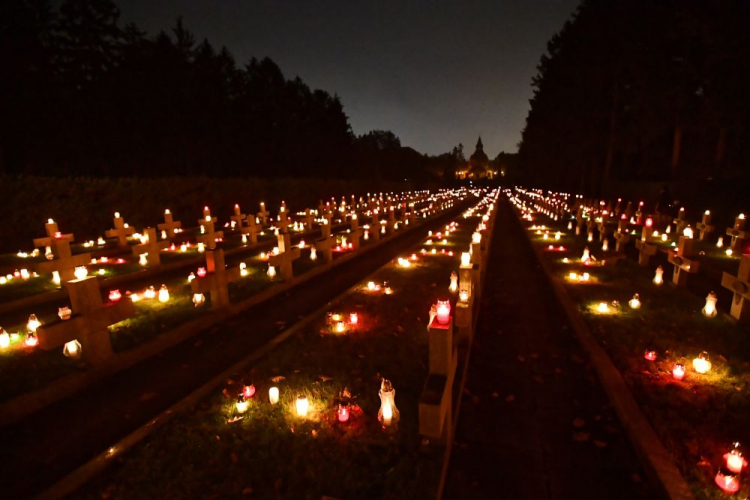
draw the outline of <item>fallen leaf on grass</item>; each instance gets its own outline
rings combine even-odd
[[[245,417],[239,416],[235,416],[237,417],[232,418],[227,421],[228,424],[234,423],[243,419]]]
[[[278,383],[286,379],[285,378],[285,377],[280,375],[271,378],[271,381],[275,383]]]
[[[574,441],[579,442],[585,442],[589,441],[591,435],[587,432],[580,431],[582,432],[577,432],[573,434],[573,437]]]
[[[318,378],[323,382],[327,382],[333,380],[333,378],[328,376],[323,375],[319,375]]]
[[[318,434],[318,431],[314,429],[311,432],[313,438],[317,438]]]
[[[139,399],[140,402],[145,402],[150,400],[156,397],[159,394],[156,392],[147,392],[143,394],[142,394]]]

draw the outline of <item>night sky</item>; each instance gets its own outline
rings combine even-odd
[[[576,8],[579,0],[493,0],[453,2],[419,1],[359,1],[159,0],[118,0],[124,23],[133,21],[150,35],[171,28],[179,15],[200,42],[205,36],[217,48],[225,44],[241,65],[252,57],[272,57],[288,79],[298,75],[310,86],[339,94],[356,135],[375,129],[389,129],[401,138],[402,144],[427,154],[441,154],[461,142],[471,152],[480,133],[490,158],[500,151],[515,152],[525,120],[532,91],[530,84],[537,64],[549,38],[560,29]]]

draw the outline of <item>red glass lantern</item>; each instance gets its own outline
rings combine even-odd
[[[110,301],[112,302],[116,302],[120,300],[122,296],[121,295],[120,291],[117,289],[115,289],[110,291],[108,296]]]
[[[744,458],[739,448],[739,443],[735,443],[732,450],[723,456],[725,460],[727,469],[736,474],[740,474],[745,466],[747,466],[747,462]]]
[[[644,354],[644,358],[649,361],[654,361],[657,359],[657,355],[656,351],[652,350],[646,350]]]
[[[207,273],[206,269],[202,267],[199,267],[197,271],[197,276],[203,278],[201,277],[205,277]]]
[[[715,483],[726,493],[731,494],[735,493],[739,490],[740,486],[739,477],[734,473],[722,467],[717,473],[715,477]]]
[[[252,384],[248,385],[245,385],[242,390],[242,394],[245,399],[249,399],[250,398],[255,394],[256,390],[255,386]]]
[[[652,218],[647,218],[645,222],[645,226],[650,228],[651,227],[653,226],[653,222]]]
[[[353,325],[357,325],[358,323],[358,315],[356,312],[352,312],[354,313],[351,313],[349,319],[351,324]]]
[[[437,300],[437,320],[439,324],[445,325],[449,323],[450,314],[451,308],[449,300]]]

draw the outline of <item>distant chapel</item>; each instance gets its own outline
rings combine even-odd
[[[456,177],[460,179],[492,179],[495,175],[492,164],[483,149],[483,144],[480,136],[476,145],[475,152],[472,154],[466,167],[459,168],[456,173]]]

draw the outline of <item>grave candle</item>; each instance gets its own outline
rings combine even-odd
[[[723,247],[723,238],[721,235],[720,237],[718,237],[716,245],[718,249]]]
[[[639,294],[635,293],[633,297],[628,303],[631,308],[635,310],[635,309],[639,309],[641,307],[641,303],[639,298]]]
[[[52,281],[55,285],[59,287],[61,283],[61,279],[60,276],[59,271],[53,271],[52,280]]]
[[[1,327],[0,328],[0,348],[4,349],[10,346],[10,337],[8,333]]]
[[[244,413],[247,411],[249,404],[247,400],[245,399],[243,395],[240,395],[237,400],[235,404],[236,409],[238,413]]]
[[[343,423],[348,421],[350,417],[349,405],[344,403],[340,404],[337,411],[337,415],[338,421]]]
[[[88,274],[87,268],[84,266],[79,266],[75,268],[74,274],[76,278],[76,279],[81,280],[85,278]]]
[[[605,238],[602,245],[602,250],[603,252],[607,252],[608,250],[608,239]]]
[[[272,281],[276,275],[276,271],[274,266],[270,264],[268,269],[267,274]]]
[[[457,275],[454,270],[451,274],[450,279],[451,283],[450,284],[449,289],[451,292],[455,292],[458,288],[458,275]]]
[[[144,292],[144,296],[148,299],[152,299],[156,297],[156,292],[153,286],[151,286]]]
[[[302,395],[297,397],[296,404],[296,408],[297,416],[302,417],[306,417],[308,413],[309,405],[308,398]]]
[[[278,403],[279,399],[279,389],[276,387],[272,387],[270,388],[269,389],[269,400],[271,404],[275,404]]]
[[[589,261],[590,259],[590,252],[588,248],[589,247],[585,247],[582,254],[581,261],[585,263]]]
[[[464,303],[468,301],[469,295],[468,291],[464,290],[463,290],[459,292],[459,300]]]
[[[657,355],[656,351],[652,350],[646,350],[644,354],[644,358],[649,361],[654,361],[657,359]]]
[[[205,296],[201,293],[196,293],[193,295],[192,302],[194,303],[195,307],[199,307],[200,305],[204,304],[205,300]]]
[[[41,322],[38,319],[35,314],[31,314],[28,319],[27,326],[28,331],[32,333],[36,333],[38,327],[41,326]]]
[[[597,307],[598,312],[603,313],[608,313],[609,311],[609,307],[607,303],[605,302],[600,302]]]
[[[469,252],[463,252],[461,255],[461,266],[464,267],[468,267],[470,266],[470,262],[471,256]]]
[[[345,323],[342,321],[338,321],[335,325],[334,329],[336,333],[344,333],[346,329]]]
[[[81,355],[82,348],[80,342],[74,339],[65,343],[63,350],[63,354],[67,357],[74,359],[78,359]]]
[[[197,271],[197,276],[202,278],[206,276],[207,274],[207,272],[205,268],[204,267],[200,267]]]
[[[692,240],[694,233],[691,227],[689,226],[684,229],[683,234],[685,237],[690,238],[691,238]]]
[[[33,332],[29,332],[25,340],[25,345],[29,347],[33,347],[37,345],[38,343],[38,339]]]
[[[70,308],[66,306],[67,307],[62,307],[58,309],[58,316],[59,316],[61,320],[67,320],[71,318],[72,312]]]
[[[242,394],[244,398],[248,399],[254,396],[254,395],[256,391],[255,385],[251,384],[249,385],[245,385],[242,390]]]
[[[312,246],[311,248],[310,255],[310,260],[315,261],[317,258],[317,252],[316,247]]]
[[[145,267],[148,263],[147,260],[148,252],[145,252],[139,256],[139,263],[140,265]]]
[[[161,303],[165,303],[169,301],[170,295],[166,285],[162,284],[158,295],[158,299]]]
[[[658,286],[662,284],[663,282],[663,268],[659,265],[656,270],[655,275],[653,281],[654,284]]]
[[[110,291],[108,297],[111,302],[116,302],[120,300],[122,296],[121,295],[120,291],[117,289],[115,289]]]
[[[726,466],[732,473],[740,474],[745,466],[747,466],[747,462],[744,458],[739,448],[739,444],[737,441],[733,446],[732,450],[724,455],[724,458],[726,462]]]
[[[685,366],[682,364],[677,363],[679,364],[674,364],[672,371],[672,375],[674,379],[678,380],[678,381],[683,379],[685,375]]]
[[[449,300],[437,300],[437,320],[439,324],[445,325],[449,323],[450,313],[451,308]]]
[[[709,359],[708,353],[704,351],[697,357],[693,360],[693,366],[696,372],[700,374],[705,374],[711,370],[712,365]]]
[[[381,383],[381,387],[379,394],[381,401],[381,406],[378,413],[378,419],[383,425],[388,426],[394,422],[398,421],[400,414],[395,404],[395,391],[389,380],[383,379]]]
[[[721,468],[717,473],[715,477],[715,482],[723,492],[730,494],[735,493],[739,490],[740,486],[739,479],[736,474],[726,469]]]
[[[718,299],[715,293],[712,290],[707,296],[705,305],[702,312],[705,317],[711,318],[717,316],[716,302],[717,304]]]
[[[351,313],[350,312],[349,323],[353,325],[357,325],[358,323],[358,314],[355,312]]]

